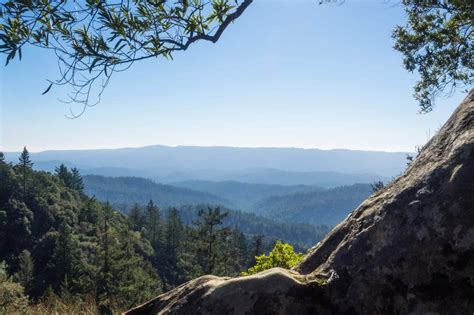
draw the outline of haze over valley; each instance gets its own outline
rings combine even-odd
[[[390,1],[292,0],[164,0],[52,0],[30,1],[4,0],[0,2],[0,54],[2,61],[0,104],[0,314],[123,315],[194,314],[219,315],[392,314],[474,314],[474,8],[472,0]]]
[[[401,173],[404,168],[407,152],[360,151],[339,149],[331,150],[287,148],[249,148],[182,146],[172,147],[157,145],[147,147],[98,150],[60,150],[31,153],[36,169],[52,170],[60,163],[70,166],[76,166],[85,174],[94,174],[108,176],[135,176],[149,178],[161,183],[170,183],[194,180],[215,181],[234,181],[250,183],[289,185],[317,185],[323,187],[332,187],[359,182],[370,182],[380,179],[388,179]],[[19,153],[15,152],[5,153],[7,160],[15,160]]]
[[[35,169],[53,171],[60,163],[70,168],[77,167],[83,175],[85,193],[117,207],[127,213],[134,204],[146,205],[151,199],[162,209],[202,205],[220,206],[244,213],[251,213],[270,220],[296,224],[310,224],[316,227],[323,226],[331,227],[338,223],[372,192],[371,184],[378,181],[388,182],[405,168],[407,152],[390,152],[285,148],[252,148],[180,146],[172,147],[158,145],[150,147],[96,150],[45,151],[31,154]],[[19,153],[6,153],[7,160],[15,161]]]

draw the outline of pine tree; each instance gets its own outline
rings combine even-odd
[[[63,183],[66,187],[71,188],[73,188],[72,183],[72,175],[69,171],[67,167],[63,164],[59,165],[61,166],[55,168],[55,172],[58,177]]]
[[[135,236],[127,230],[117,230],[113,228],[114,212],[110,205],[106,204],[103,209],[100,236],[101,236],[99,253],[100,261],[97,286],[97,302],[101,310],[101,314],[112,314],[112,309],[117,306],[113,303],[117,303],[123,308],[128,308],[150,298],[156,294],[161,292],[161,283],[160,279],[152,267],[144,261],[142,257],[136,254],[133,241]]]
[[[102,314],[111,314],[111,284],[112,280],[111,265],[111,255],[110,250],[112,243],[109,227],[113,214],[113,210],[107,202],[103,208],[100,231],[100,247],[99,251],[100,261],[96,293],[96,302],[99,306]]]
[[[157,250],[161,247],[162,243],[162,224],[161,219],[160,212],[157,206],[150,200],[146,208],[146,231],[147,237],[155,250]]]
[[[169,212],[166,222],[165,233],[165,242],[164,249],[162,253],[163,259],[163,263],[160,269],[165,286],[166,289],[169,289],[176,285],[181,283],[184,279],[184,278],[178,264],[179,256],[183,249],[184,233],[184,227],[178,212],[177,208],[172,208]]]
[[[17,272],[14,277],[17,282],[18,282],[24,287],[27,294],[33,288],[34,272],[34,262],[30,252],[25,249],[19,254],[18,259],[19,268]]]
[[[250,253],[251,257],[249,257],[249,265],[254,265],[256,262],[256,257],[262,255],[264,251],[263,248],[263,242],[264,236],[262,235],[255,235],[257,236],[253,236],[252,241]]]
[[[53,287],[56,291],[60,287],[67,278],[72,279],[76,278],[76,272],[80,265],[80,259],[78,255],[78,251],[79,245],[77,241],[73,236],[71,227],[67,223],[63,222],[59,228],[58,236],[55,245],[52,256],[48,265],[48,269],[54,276],[54,281],[52,281]]]
[[[75,167],[74,166],[71,170],[72,175],[70,176],[72,177],[71,180],[72,188],[81,193],[83,193],[84,189],[84,185],[82,177],[80,174],[79,170]]]
[[[219,262],[218,259],[219,255],[218,248],[220,244],[229,233],[229,228],[218,228],[222,223],[223,219],[228,215],[228,212],[222,212],[219,207],[214,208],[208,207],[207,211],[200,209],[198,213],[199,221],[194,222],[194,224],[197,228],[198,238],[198,246],[197,250],[203,269],[206,274],[212,274],[215,270],[216,267]]]
[[[137,231],[141,231],[141,230],[144,225],[144,223],[145,219],[143,214],[142,209],[136,202],[132,207],[129,214],[129,219],[131,226],[132,230]]]
[[[184,227],[181,218],[177,209],[172,207],[168,214],[165,233],[166,232],[165,238],[166,246],[165,246],[168,252],[174,252],[172,253],[174,256],[179,249],[183,240],[183,233]]]
[[[18,167],[20,168],[20,171],[22,179],[22,187],[23,199],[25,202],[28,188],[27,183],[29,174],[31,171],[33,164],[31,160],[30,159],[29,153],[26,147],[25,145],[19,159]]]
[[[227,245],[225,249],[227,252],[227,262],[225,265],[226,269],[226,273],[232,275],[236,275],[242,271],[242,270],[247,269],[248,258],[247,247],[247,241],[244,234],[236,227],[232,231],[229,239],[226,245]]]
[[[5,163],[5,158],[4,153],[0,151],[0,163]]]
[[[112,279],[109,287],[113,296],[114,300],[120,301],[121,306],[127,308],[136,305],[153,297],[160,293],[162,289],[162,284],[160,279],[153,267],[148,263],[145,262],[143,258],[136,254],[132,240],[134,238],[128,230],[122,230],[117,233],[116,242],[114,242],[110,248],[110,268]]]

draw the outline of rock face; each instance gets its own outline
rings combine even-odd
[[[384,314],[398,313],[421,314],[431,313],[448,314],[474,314],[474,91],[472,91],[438,133],[425,147],[405,173],[383,189],[367,199],[341,223],[321,242],[316,245],[299,265],[291,271],[274,269],[252,276],[232,279],[206,276],[191,281],[140,306],[127,312],[127,314],[155,314],[162,313],[191,314]]]

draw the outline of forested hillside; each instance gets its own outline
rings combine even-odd
[[[113,209],[110,204],[101,202],[84,194],[83,179],[76,168],[69,170],[64,164],[57,167],[54,174],[32,169],[33,164],[25,148],[17,164],[6,163],[0,151],[0,292],[5,300],[5,307],[0,304],[0,313],[25,312],[29,306],[31,312],[45,313],[86,312],[107,314],[121,310],[140,303],[157,294],[195,277],[208,273],[231,276],[237,275],[255,263],[254,257],[268,251],[276,239],[267,237],[261,234],[272,229],[265,221],[253,220],[254,227],[245,226],[245,232],[237,228],[243,220],[235,213],[231,214],[220,208],[203,207],[182,219],[180,215],[187,212],[171,209],[163,213],[151,200],[145,207],[133,206],[128,217]],[[281,229],[280,234],[290,234],[290,226]],[[253,235],[244,235],[252,230],[260,233]]]
[[[239,228],[257,227],[256,221],[268,227],[265,233],[297,244],[311,246],[313,240],[318,239],[327,232],[325,226],[334,226],[348,214],[370,194],[372,187],[368,184],[358,184],[327,189],[304,185],[289,186],[277,185],[256,184],[228,181],[221,182],[201,181],[191,181],[175,183],[184,187],[159,184],[147,179],[131,177],[122,177],[118,178],[88,175],[84,176],[85,192],[90,196],[95,196],[102,201],[108,201],[115,206],[127,212],[134,203],[143,205],[152,199],[160,208],[177,207],[203,204],[224,206],[232,213],[241,218]],[[299,226],[297,235],[292,237],[292,233],[274,233],[278,231],[294,229],[294,223],[310,224],[316,227],[317,233],[306,225]],[[259,233],[260,226],[255,229],[250,229],[249,234]],[[238,211],[229,209],[240,209]]]
[[[324,225],[312,225],[304,223],[296,223],[274,220],[270,218],[261,216],[254,213],[250,213],[223,208],[229,215],[223,219],[223,226],[231,228],[237,228],[245,234],[250,237],[258,235],[264,235],[271,242],[276,240],[280,240],[291,243],[299,250],[306,250],[322,239],[329,231],[329,227]],[[183,206],[176,209],[179,213],[185,225],[190,225],[198,219],[198,215],[199,209],[206,208],[206,205],[193,205],[189,206]],[[164,212],[167,213],[172,210],[168,209]]]
[[[162,291],[162,283],[151,259],[154,251],[149,242],[129,228],[129,223],[126,217],[105,204],[85,196],[82,192],[81,180],[76,171],[70,172],[64,167],[58,169],[57,175],[34,171],[26,149],[21,156],[18,164],[12,165],[0,160],[0,260],[7,264],[6,272],[23,287],[25,292],[32,300],[51,298],[54,294],[67,295],[80,299],[92,298],[98,306],[109,309],[125,307],[144,300]]]
[[[251,237],[260,235],[264,235],[268,242],[272,243],[276,240],[280,240],[291,243],[299,250],[305,250],[313,245],[324,237],[329,231],[329,227],[325,225],[317,225],[302,223],[296,223],[274,220],[273,219],[252,213],[229,209],[225,207],[220,207],[229,214],[222,220],[223,226],[230,228],[237,228],[243,232],[247,237]],[[176,211],[182,219],[184,225],[191,226],[199,218],[198,214],[200,209],[207,208],[209,204],[196,204],[194,205],[185,205],[177,207],[172,207],[162,208],[162,214],[165,218],[171,211]],[[122,203],[114,205],[123,213],[131,214],[136,207],[146,208],[146,204],[130,203]],[[113,199],[109,202],[114,203]]]
[[[283,196],[278,196],[270,197],[259,202],[256,207],[256,213],[271,217],[280,220],[313,224],[325,224],[331,226],[338,224],[344,218],[356,207],[371,194],[371,185],[367,184],[354,184],[356,185],[338,187],[333,189],[296,193]]]
[[[156,183],[149,179],[134,177],[107,177],[95,175],[88,175],[83,177],[85,186],[85,193],[91,196],[95,196],[100,200],[109,201],[115,204],[131,204],[135,203],[144,204],[150,200],[154,200],[158,206],[163,207],[176,206],[192,204],[200,204],[229,205],[230,202],[222,198],[207,193],[184,188],[161,184]]]
[[[188,188],[194,190],[210,193],[214,195],[222,197],[231,202],[233,206],[243,211],[252,211],[258,201],[271,196],[284,195],[297,192],[313,191],[318,190],[318,186],[302,185],[295,185],[291,186],[271,184],[261,184],[232,181],[223,181],[217,182],[211,181],[189,180],[191,181],[177,182],[172,184],[176,186]]]

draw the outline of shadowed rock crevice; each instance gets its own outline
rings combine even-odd
[[[196,279],[128,312],[128,314],[156,314],[160,313],[199,314],[261,314],[400,313],[434,313],[473,314],[474,305],[474,92],[472,91],[437,134],[428,143],[404,174],[380,191],[371,196],[330,232],[326,238],[314,247],[300,264],[291,271],[275,269],[252,276],[231,279],[207,276]]]

